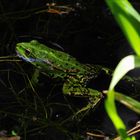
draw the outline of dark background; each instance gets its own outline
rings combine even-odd
[[[45,44],[51,44],[50,47],[58,48],[50,43],[51,42],[59,44],[63,49],[66,52],[77,58],[81,63],[98,64],[111,68],[115,68],[118,62],[125,56],[134,53],[127,42],[115,21],[104,1],[94,0],[67,0],[62,2],[58,1],[44,0],[0,0],[0,56],[16,56],[15,47],[16,43],[24,41],[29,41],[33,39],[36,39]],[[16,63],[2,61],[0,65],[0,72],[1,102],[0,106],[1,106],[0,130],[7,130],[9,134],[13,129],[24,139],[40,139],[54,140],[59,138],[61,139],[88,139],[85,133],[88,131],[101,131],[105,133],[105,135],[114,136],[116,132],[105,112],[104,108],[104,104],[102,101],[97,107],[82,119],[80,121],[69,119],[65,123],[61,120],[66,120],[71,113],[71,110],[61,106],[55,106],[55,102],[63,103],[64,104],[69,103],[59,93],[62,87],[57,86],[57,91],[59,91],[55,97],[55,98],[46,95],[46,90],[48,94],[54,88],[55,80],[47,78],[47,80],[42,74],[40,81],[44,81],[39,85],[43,84],[37,90],[39,93],[40,98],[48,98],[43,102],[49,102],[53,101],[54,105],[48,109],[49,118],[46,122],[44,118],[43,110],[41,107],[36,111],[28,106],[35,106],[30,103],[35,101],[33,98],[37,98],[37,103],[41,105],[39,98],[34,95],[32,91],[26,89],[22,91],[27,85],[26,72],[29,76],[32,72],[32,66],[24,62]],[[118,103],[119,111],[129,129],[132,128],[139,119],[138,115],[119,104]],[[51,3],[54,2],[58,5],[68,6],[74,8],[74,10],[66,14],[48,13],[46,3]],[[99,88],[105,87],[107,89],[110,79],[104,79],[101,77],[96,82],[100,84]],[[135,88],[128,85],[123,86],[124,90],[131,93]],[[138,1],[133,1],[133,5],[138,9],[139,5]],[[78,102],[80,99],[69,99],[73,102]],[[41,119],[34,123],[33,117]],[[47,88],[43,86],[47,84]]]

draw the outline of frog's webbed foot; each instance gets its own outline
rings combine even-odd
[[[88,101],[90,102],[84,107],[83,107],[75,113],[73,117],[76,118],[80,118],[80,121],[89,111],[89,110],[94,109],[101,99],[102,98],[98,98],[98,100],[96,100],[96,104],[94,99],[94,104],[92,101]],[[83,113],[84,113],[83,115],[82,113]],[[81,113],[82,115],[81,117]],[[78,116],[80,115],[80,117]]]
[[[96,90],[89,89],[95,92],[101,94],[98,96],[93,96],[89,97],[89,101],[87,105],[84,107],[83,107],[74,114],[74,117],[78,118],[77,117],[79,118],[79,114],[81,116],[81,115],[82,114],[82,116],[83,117],[80,117],[80,120],[87,114],[90,109],[94,109],[96,106],[100,101],[102,97],[102,93]],[[82,113],[85,112],[84,113],[83,115]]]
[[[92,108],[94,108],[101,99],[102,97],[102,93],[96,90],[90,88],[82,87],[82,85],[80,84],[73,85],[66,83],[64,83],[63,88],[63,93],[68,95],[77,96],[89,98],[89,101],[87,105],[79,110],[79,111],[76,112],[74,116],[76,116],[82,113],[83,112],[87,111]]]

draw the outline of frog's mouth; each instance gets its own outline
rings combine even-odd
[[[33,58],[29,58],[25,57],[22,55],[17,51],[16,52],[17,56],[25,61],[30,62],[34,62],[37,61]]]
[[[17,50],[16,52],[17,56],[23,60],[27,62],[49,62],[45,60],[43,61],[42,59],[32,58],[33,57],[26,58],[28,57],[21,55]]]

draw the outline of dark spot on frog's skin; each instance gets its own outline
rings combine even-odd
[[[63,56],[61,54],[57,56],[60,58]]]
[[[71,69],[74,69],[74,66],[72,66]]]
[[[67,58],[67,61],[70,61],[70,58]]]

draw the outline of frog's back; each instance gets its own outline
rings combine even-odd
[[[86,70],[86,66],[82,64],[79,63],[75,58],[68,54],[64,52],[52,49],[53,48],[50,48],[43,44],[37,44],[37,42],[33,41],[32,40],[32,45],[36,45],[36,48],[38,48],[38,50],[33,52],[37,59],[41,59],[53,68],[67,72],[83,72],[83,74]]]

